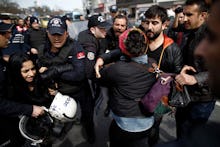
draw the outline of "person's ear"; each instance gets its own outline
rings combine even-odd
[[[169,21],[168,23],[168,20],[163,23],[162,24],[162,30],[165,31],[163,30],[167,29]]]
[[[202,18],[205,22],[206,21],[209,15],[209,13],[207,12],[201,12],[201,20]]]
[[[69,36],[69,32],[66,31],[67,38]]]
[[[91,27],[90,30],[92,33],[93,34],[95,34],[95,28],[93,27]]]

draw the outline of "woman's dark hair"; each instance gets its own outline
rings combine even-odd
[[[163,23],[168,20],[167,10],[166,9],[162,7],[157,5],[154,5],[150,7],[145,13],[145,17],[148,19],[156,18],[157,17],[161,19],[162,23]]]
[[[141,30],[137,29],[133,29],[135,30],[131,30],[129,33],[125,43],[126,49],[130,54],[134,56],[138,56],[144,54],[144,53],[146,49],[146,38],[144,34]]]
[[[34,63],[30,56],[28,54],[22,53],[15,53],[11,55],[9,59],[8,66],[8,68],[11,80],[14,80],[16,83],[23,84],[25,83],[25,81],[22,76],[21,73],[22,64],[27,61],[31,61],[30,60]]]

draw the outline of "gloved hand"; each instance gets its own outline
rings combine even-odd
[[[47,69],[47,70],[40,74],[40,75],[43,81],[44,80],[50,80],[51,78],[51,80],[55,78],[58,74],[57,70],[51,67]]]
[[[41,74],[41,78],[44,80],[52,80],[56,78],[61,74],[64,72],[73,70],[73,66],[70,64],[65,64],[63,65],[52,66],[47,69],[47,70],[42,73]]]

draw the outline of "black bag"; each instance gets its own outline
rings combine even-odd
[[[190,97],[186,86],[182,86],[178,83],[176,81],[173,81],[172,85],[171,83],[171,89],[170,93],[168,97],[169,97],[169,105],[175,107],[185,107],[191,102],[191,98]]]

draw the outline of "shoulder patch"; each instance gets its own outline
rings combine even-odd
[[[80,59],[85,58],[85,53],[83,52],[78,52],[77,55],[77,59]]]
[[[94,60],[95,58],[95,54],[92,52],[88,52],[87,54],[87,58],[90,60]]]

